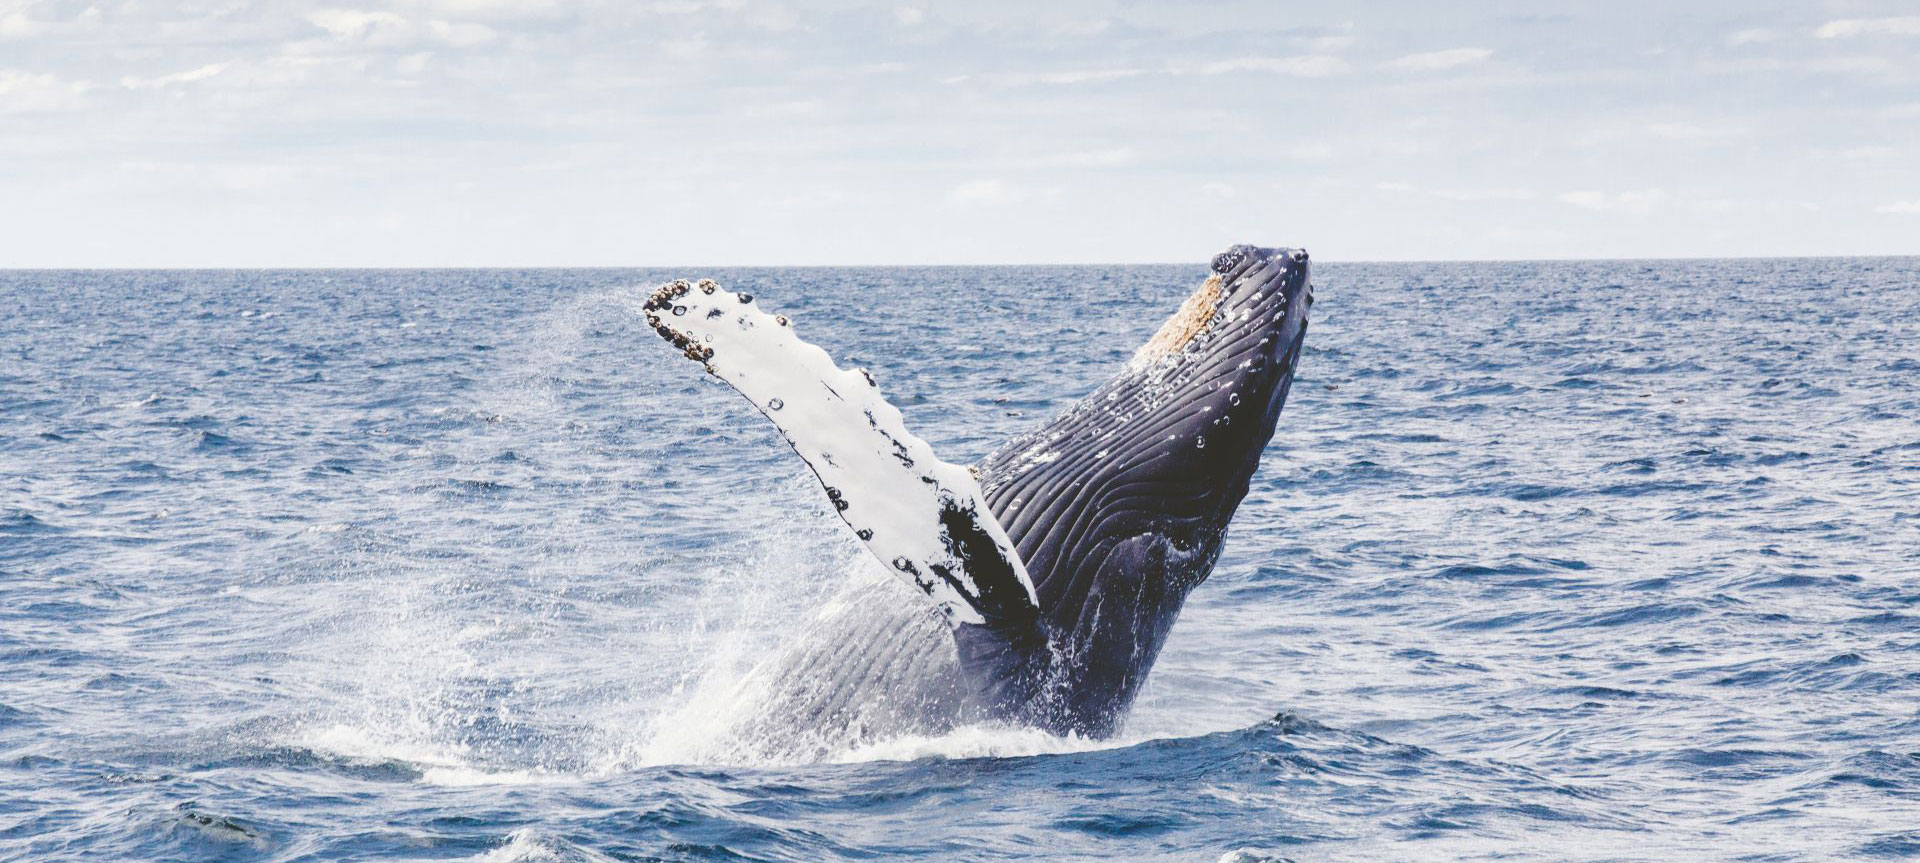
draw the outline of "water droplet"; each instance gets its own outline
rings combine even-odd
[[[1206,439],[1204,435],[1201,435],[1196,437],[1195,445],[1197,449],[1204,449],[1206,445]]]
[[[673,309],[673,314],[676,316],[684,316],[688,310],[686,306],[682,305],[676,305]]]
[[[781,410],[784,406],[784,401],[779,398],[772,398],[767,404],[768,409],[775,411]]]
[[[873,530],[863,528],[856,531],[857,536],[864,541],[870,541],[873,536]]]
[[[736,296],[741,304],[751,303],[753,300],[753,296],[745,293],[741,293]]]
[[[1233,393],[1230,393],[1228,400],[1230,405],[1236,406],[1241,403],[1241,399],[1237,392]]]

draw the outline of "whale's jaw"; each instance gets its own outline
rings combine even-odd
[[[1210,275],[1115,378],[1053,420],[997,451],[980,465],[986,497],[1031,574],[1044,618],[1045,654],[1025,652],[962,626],[957,633],[964,664],[980,665],[972,675],[990,682],[982,694],[1011,717],[1062,733],[1109,735],[1124,717],[1190,591],[1209,576],[1229,521],[1246,492],[1290,390],[1312,302],[1309,267],[1305,251],[1235,246],[1215,257]]]

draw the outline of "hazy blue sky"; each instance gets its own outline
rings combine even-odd
[[[1920,2],[1860,2],[933,3],[490,0],[0,0],[0,266],[652,264],[1197,261],[1234,240],[1307,246],[1322,260],[1920,253]]]

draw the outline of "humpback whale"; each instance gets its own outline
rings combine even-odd
[[[805,749],[892,733],[936,733],[969,721],[998,721],[1088,737],[1110,736],[1124,719],[1190,591],[1207,578],[1273,431],[1294,377],[1313,296],[1305,250],[1234,245],[1213,258],[1203,282],[1113,378],[1053,419],[1001,446],[976,466],[951,465],[911,432],[867,371],[839,368],[824,349],[800,339],[789,320],[707,279],[660,286],[642,305],[647,322],[685,356],[731,386],[768,417],[816,476],[830,504],[876,561],[921,598],[883,580],[857,590],[814,627],[815,637],[760,669],[773,720],[790,728],[786,749]]]

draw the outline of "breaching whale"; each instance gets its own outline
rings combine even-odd
[[[864,370],[838,368],[824,350],[797,337],[788,318],[762,311],[752,296],[723,289],[710,280],[662,285],[643,303],[646,320],[662,337],[731,386],[771,420],[817,477],[836,512],[880,564],[922,596],[918,600],[884,581],[858,591],[813,628],[817,636],[761,670],[773,723],[787,728],[786,750],[817,748],[893,733],[938,733],[963,722],[995,720],[1090,737],[1111,736],[1129,709],[1189,593],[1211,573],[1228,526],[1274,431],[1300,356],[1312,294],[1306,251],[1236,245],[1214,257],[1207,277],[1117,375],[1066,411],[968,468],[944,462],[914,434]]]

